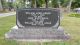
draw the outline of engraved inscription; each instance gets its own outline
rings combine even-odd
[[[43,8],[25,8],[27,9],[22,9],[18,10],[17,15],[17,21],[18,19],[17,25],[20,27],[24,26],[25,27],[52,27],[56,25],[59,19],[59,12],[60,14],[59,10],[55,9]],[[19,21],[20,24],[18,24]]]
[[[51,24],[51,22],[50,21],[44,22],[44,20],[48,20],[48,16],[47,18],[46,15],[51,15],[51,12],[26,12],[26,15],[32,15],[26,19],[31,20],[33,21],[31,22],[25,21],[25,24],[38,25],[44,26],[46,24]]]

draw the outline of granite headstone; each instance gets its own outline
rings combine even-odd
[[[69,37],[60,26],[60,13],[59,9],[55,9],[43,8],[26,8],[22,9],[18,9],[16,13],[17,13],[16,16],[16,25],[18,26],[13,27],[10,32],[9,32],[5,34],[6,38],[11,39],[19,40],[26,39],[24,40],[32,39],[37,40],[44,39],[48,40],[46,39],[53,40],[62,40],[69,39]]]

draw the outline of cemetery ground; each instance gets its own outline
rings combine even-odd
[[[70,39],[66,41],[58,41],[48,42],[42,43],[45,45],[80,45],[80,17],[75,17],[74,15],[74,17],[67,15],[65,15],[63,19],[61,21],[61,26],[64,28],[65,32],[69,33],[70,35]],[[14,16],[9,16],[7,17],[0,17],[0,45],[17,45],[19,44],[15,41],[13,41],[5,39],[4,34],[5,36],[5,33],[9,31],[11,28],[12,27],[16,25],[16,17]],[[38,45],[36,43],[28,42],[30,45],[36,45],[34,44]]]

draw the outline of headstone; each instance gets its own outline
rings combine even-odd
[[[75,8],[74,11],[75,12],[79,14],[80,14],[80,8]]]
[[[50,40],[64,40],[69,39],[69,37],[60,26],[60,13],[59,9],[55,9],[43,8],[26,8],[22,9],[18,9],[17,11],[16,20],[16,25],[18,26],[13,27],[10,32],[9,32],[5,34],[6,38],[11,39],[20,40],[24,40],[22,39],[26,40],[30,40],[28,39],[33,40],[43,40],[41,39]]]

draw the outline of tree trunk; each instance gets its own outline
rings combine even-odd
[[[67,8],[68,12],[70,12],[71,6],[73,0],[70,0],[68,6],[67,4]]]
[[[35,0],[30,0],[31,4],[31,8],[34,8],[35,6]]]
[[[1,0],[0,1],[0,10],[1,12],[3,8],[2,7]]]
[[[46,6],[47,9],[48,7],[48,0],[45,0]]]

